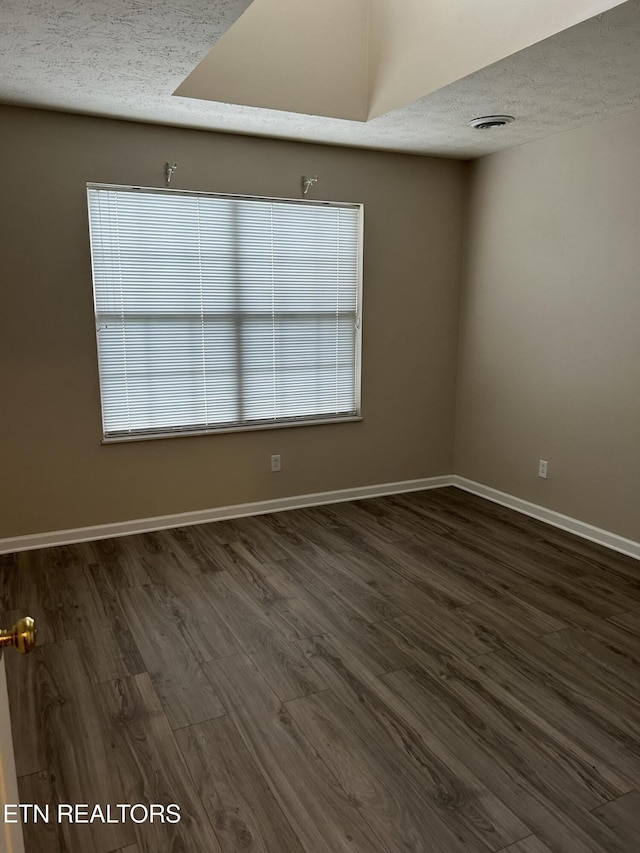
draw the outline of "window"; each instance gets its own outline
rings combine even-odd
[[[113,440],[355,419],[359,417],[359,376],[362,207],[355,205],[217,195],[178,191],[87,185],[104,439]]]

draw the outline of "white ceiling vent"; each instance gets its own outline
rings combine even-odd
[[[515,121],[514,116],[504,115],[490,115],[473,119],[468,123],[471,128],[483,130],[497,128],[504,126]]]

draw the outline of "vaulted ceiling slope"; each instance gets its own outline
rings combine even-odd
[[[264,94],[282,100],[261,107],[197,98],[173,94],[206,58],[235,38],[233,24],[248,10],[246,21],[252,13],[250,0],[186,0],[181,4],[166,0],[2,0],[0,7],[0,102],[4,102],[181,126],[432,155],[470,158],[640,108],[640,0],[569,0],[551,5],[543,26],[563,30],[548,37],[530,21],[498,14],[500,6],[513,8],[516,0],[486,0],[483,19],[463,15],[465,0],[317,0],[326,10],[337,3],[349,6],[350,22],[341,32],[343,53],[366,5],[367,65],[358,51],[360,74],[345,79],[349,67],[333,59],[334,83],[324,89],[335,89],[342,73],[345,100],[358,108],[350,117],[330,117],[335,98],[327,98],[329,116],[296,111],[321,112],[308,96],[317,74],[306,75],[307,88],[302,88],[303,103],[286,109],[286,86],[263,87]],[[518,121],[499,131],[474,131],[466,125],[471,118],[496,112],[513,114]],[[239,51],[228,51],[230,60],[250,79],[256,66]],[[267,55],[278,46],[264,33],[260,55]],[[611,5],[615,6],[572,26],[570,20]],[[307,37],[320,43],[317,18]],[[403,6],[409,17],[402,20],[392,11]],[[295,0],[254,0],[258,3],[291,3]],[[432,17],[416,15],[428,8]],[[294,55],[304,54],[298,42]],[[372,5],[378,9],[372,25]],[[552,17],[559,6],[563,14]]]
[[[177,94],[219,102],[243,104],[337,118],[365,121],[404,106],[557,33],[621,4],[623,0],[485,0],[482,4],[472,0],[328,0],[254,0],[250,7],[218,42],[178,89]]]

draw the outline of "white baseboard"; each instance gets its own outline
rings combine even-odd
[[[165,529],[321,505],[450,486],[454,486],[634,558],[640,560],[640,543],[621,536],[457,475],[441,476],[288,497],[270,500],[114,523],[0,539],[0,554],[129,535]]]
[[[0,539],[0,554],[82,542],[148,532],[169,528],[192,525],[333,503],[349,501],[435,488],[452,485],[452,475],[442,476],[302,495],[263,501],[128,521]]]
[[[492,488],[457,475],[453,475],[451,485],[512,509],[524,514],[631,557],[640,560],[640,542],[634,541],[581,521]]]

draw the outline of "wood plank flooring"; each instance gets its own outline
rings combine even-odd
[[[640,563],[453,488],[333,505],[0,557],[0,607],[3,625],[28,612],[38,621],[39,645],[27,658],[5,654],[21,801],[55,808],[58,803],[180,805],[181,822],[30,823],[25,826],[26,853],[489,853],[636,853],[640,848]]]

